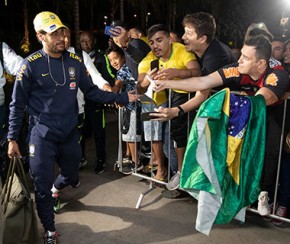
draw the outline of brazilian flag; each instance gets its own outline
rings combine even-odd
[[[266,116],[266,107],[264,97],[260,95],[249,97],[231,95],[229,89],[225,89],[212,96],[201,105],[191,129],[181,173],[180,186],[198,200],[198,212],[196,222],[196,229],[201,232],[208,235],[212,227],[213,223],[220,224],[229,223],[234,217],[244,222],[245,214],[245,207],[256,201],[260,192],[260,180],[263,166],[265,150]]]

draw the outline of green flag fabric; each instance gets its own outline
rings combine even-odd
[[[193,123],[189,137],[182,169],[180,181],[180,189],[181,187],[198,200],[198,212],[196,222],[196,229],[201,232],[208,235],[212,227],[213,223],[220,224],[229,223],[234,217],[244,222],[245,214],[245,207],[256,201],[260,192],[260,180],[263,166],[265,150],[265,129],[266,109],[264,97],[260,95],[249,97],[237,96],[230,93],[229,89],[225,89],[212,96],[202,104]]]

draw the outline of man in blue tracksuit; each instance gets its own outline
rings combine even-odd
[[[38,215],[44,227],[46,243],[56,243],[57,235],[55,231],[52,193],[50,187],[60,190],[68,185],[76,186],[78,182],[78,166],[81,159],[81,149],[79,143],[79,132],[76,128],[78,116],[77,92],[78,88],[90,99],[101,103],[111,103],[115,102],[123,104],[136,100],[139,96],[126,93],[116,94],[99,90],[91,81],[90,77],[81,59],[76,55],[65,50],[64,40],[66,27],[62,23],[58,16],[50,12],[41,12],[34,18],[34,26],[38,40],[43,44],[43,49],[36,52],[25,59],[17,75],[10,108],[8,140],[9,144],[8,153],[9,157],[21,156],[16,142],[21,126],[24,110],[29,113],[29,131],[28,135],[30,159],[30,168],[35,187],[35,193]],[[60,169],[60,173],[54,182],[54,162],[58,162]]]

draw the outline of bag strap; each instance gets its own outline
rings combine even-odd
[[[18,172],[18,176],[20,180],[23,184],[26,190],[29,191],[29,189],[25,174],[22,163],[22,160],[18,157],[15,156],[15,157],[11,159],[7,175],[7,178],[4,187],[3,191],[5,195],[4,204],[4,212],[6,212],[11,193],[12,185],[14,176],[16,172]]]

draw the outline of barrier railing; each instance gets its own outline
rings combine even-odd
[[[274,200],[272,212],[268,216],[268,217],[290,223],[290,219],[288,218],[278,216],[274,213],[277,206],[277,199],[279,188],[279,183],[281,163],[282,152],[285,139],[284,135],[286,115],[287,115],[287,100],[285,100],[284,105],[282,125],[282,131],[280,139],[280,145],[278,162],[277,175],[275,187]],[[137,171],[136,166],[132,175],[150,181],[149,189],[141,193],[137,201],[135,208],[140,209],[142,202],[143,198],[152,191],[157,187],[152,183],[156,183],[160,185],[166,185],[166,182],[158,180],[153,177],[153,172],[151,169],[151,177],[138,172]],[[167,178],[168,182],[170,178],[170,167],[171,163],[170,158],[170,147],[171,137],[170,139],[171,123],[169,119],[168,124],[169,124],[168,137],[169,142],[168,145],[168,166],[167,170],[168,174]],[[119,145],[118,160],[117,164],[122,164],[122,136],[119,135]],[[256,209],[249,206],[247,209],[250,213],[251,212],[259,214],[260,213]],[[122,124],[121,111],[119,114],[119,133],[121,133],[121,122]],[[171,89],[169,89],[169,96],[168,107],[171,107]],[[233,91],[230,93],[238,95],[244,95],[240,92]],[[151,156],[152,154],[152,138],[151,136]],[[138,156],[137,151],[137,141],[136,144],[136,157]],[[121,172],[122,168],[121,165],[118,167]],[[188,123],[190,121],[188,115]],[[151,123],[151,131],[152,129],[152,121]],[[152,105],[152,112],[153,110],[153,103]],[[190,129],[188,128],[188,134]],[[137,124],[137,119],[136,122]]]

